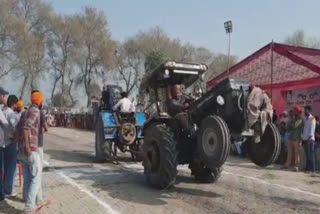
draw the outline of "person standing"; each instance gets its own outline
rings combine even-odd
[[[303,130],[301,138],[302,138],[302,143],[304,150],[306,154],[306,158],[307,162],[306,167],[306,172],[311,172],[313,177],[314,176],[315,170],[315,135],[316,121],[315,117],[311,114],[312,110],[311,106],[306,106],[304,109],[305,113],[304,124]]]
[[[301,133],[303,126],[303,120],[301,119],[301,115],[302,111],[299,107],[295,107],[293,113],[294,111],[293,117],[290,117],[290,119],[288,122],[287,130],[289,134],[288,139],[288,151],[287,160],[284,168],[288,168],[291,166],[292,160],[293,158],[294,160],[294,169],[296,172],[299,171],[300,162],[299,147],[301,137]]]
[[[320,121],[318,116],[315,116],[316,122],[315,136],[315,140],[319,147],[320,141]]]
[[[13,192],[14,179],[16,174],[17,155],[17,151],[16,142],[15,142],[13,137],[15,130],[20,118],[15,112],[17,107],[18,98],[14,95],[10,95],[7,100],[7,106],[3,112],[9,124],[5,130],[4,136],[5,140],[4,161],[4,189],[5,197],[15,197],[17,194]]]
[[[3,181],[4,169],[4,153],[5,145],[4,134],[4,130],[9,124],[3,112],[1,106],[0,109],[0,201],[3,201],[5,198]],[[6,102],[8,92],[5,90],[0,86],[0,105],[2,105],[3,106]]]
[[[23,197],[25,201],[25,207],[24,209],[26,214],[34,213],[36,210],[36,197],[39,190],[41,178],[41,166],[40,157],[38,151],[38,144],[40,121],[40,112],[39,108],[41,107],[43,100],[43,96],[41,92],[36,92],[31,94],[31,100],[32,104],[26,112],[22,116],[21,121],[22,119],[21,127],[17,127],[18,135],[21,130],[20,136],[21,134],[23,137],[21,141],[19,141],[19,158],[22,164],[24,181],[23,186]]]
[[[320,121],[318,116],[315,116],[316,122],[315,137],[315,159],[316,161],[318,157],[317,156],[317,152],[316,152],[320,145]],[[320,164],[319,161],[318,163]]]
[[[21,117],[21,114],[24,110],[24,104],[22,100],[19,100],[17,103],[17,107],[16,111]]]
[[[40,183],[38,192],[36,197],[36,201],[37,205],[42,207],[46,205],[50,202],[43,200],[42,183],[43,176],[42,175],[44,164],[44,158],[43,139],[43,132],[47,132],[48,130],[48,126],[45,117],[45,115],[42,109],[42,104],[39,105],[40,115],[39,133],[38,144],[38,149],[40,160],[40,179],[39,183]],[[32,94],[39,92],[38,90],[34,90],[31,94],[32,97]]]

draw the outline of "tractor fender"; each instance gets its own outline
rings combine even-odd
[[[172,118],[167,114],[155,113],[155,114],[151,116],[151,118],[146,121],[143,127],[143,131],[142,134],[144,137],[144,133],[146,129],[150,126],[155,123],[164,123],[171,127],[175,127],[174,122],[175,124],[175,120]]]
[[[101,112],[100,112],[99,116],[99,120],[103,121],[102,122],[101,127],[102,130],[109,129],[111,129],[109,133],[104,132],[103,137],[104,135],[104,139],[116,139],[117,135],[117,123],[116,119],[113,114],[113,112],[105,111]]]

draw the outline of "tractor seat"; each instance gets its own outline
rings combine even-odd
[[[120,112],[116,113],[116,114],[120,124],[127,123],[137,124],[136,123],[135,113],[134,112],[128,113],[123,113]]]

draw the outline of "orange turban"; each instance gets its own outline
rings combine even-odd
[[[31,101],[32,103],[37,105],[39,106],[43,101],[43,94],[40,92],[36,92],[32,93],[31,97]]]
[[[22,109],[24,105],[23,101],[21,100],[20,99],[17,103],[17,107],[20,109]]]

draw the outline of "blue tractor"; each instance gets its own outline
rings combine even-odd
[[[113,161],[117,161],[117,153],[118,149],[122,152],[130,152],[133,161],[137,161],[140,159],[139,156],[140,148],[143,142],[142,128],[145,121],[145,116],[142,112],[122,113],[112,110],[113,106],[121,99],[120,94],[122,90],[120,86],[112,85],[108,85],[104,87],[100,106],[99,110],[96,114],[95,149],[95,157],[97,162]]]

